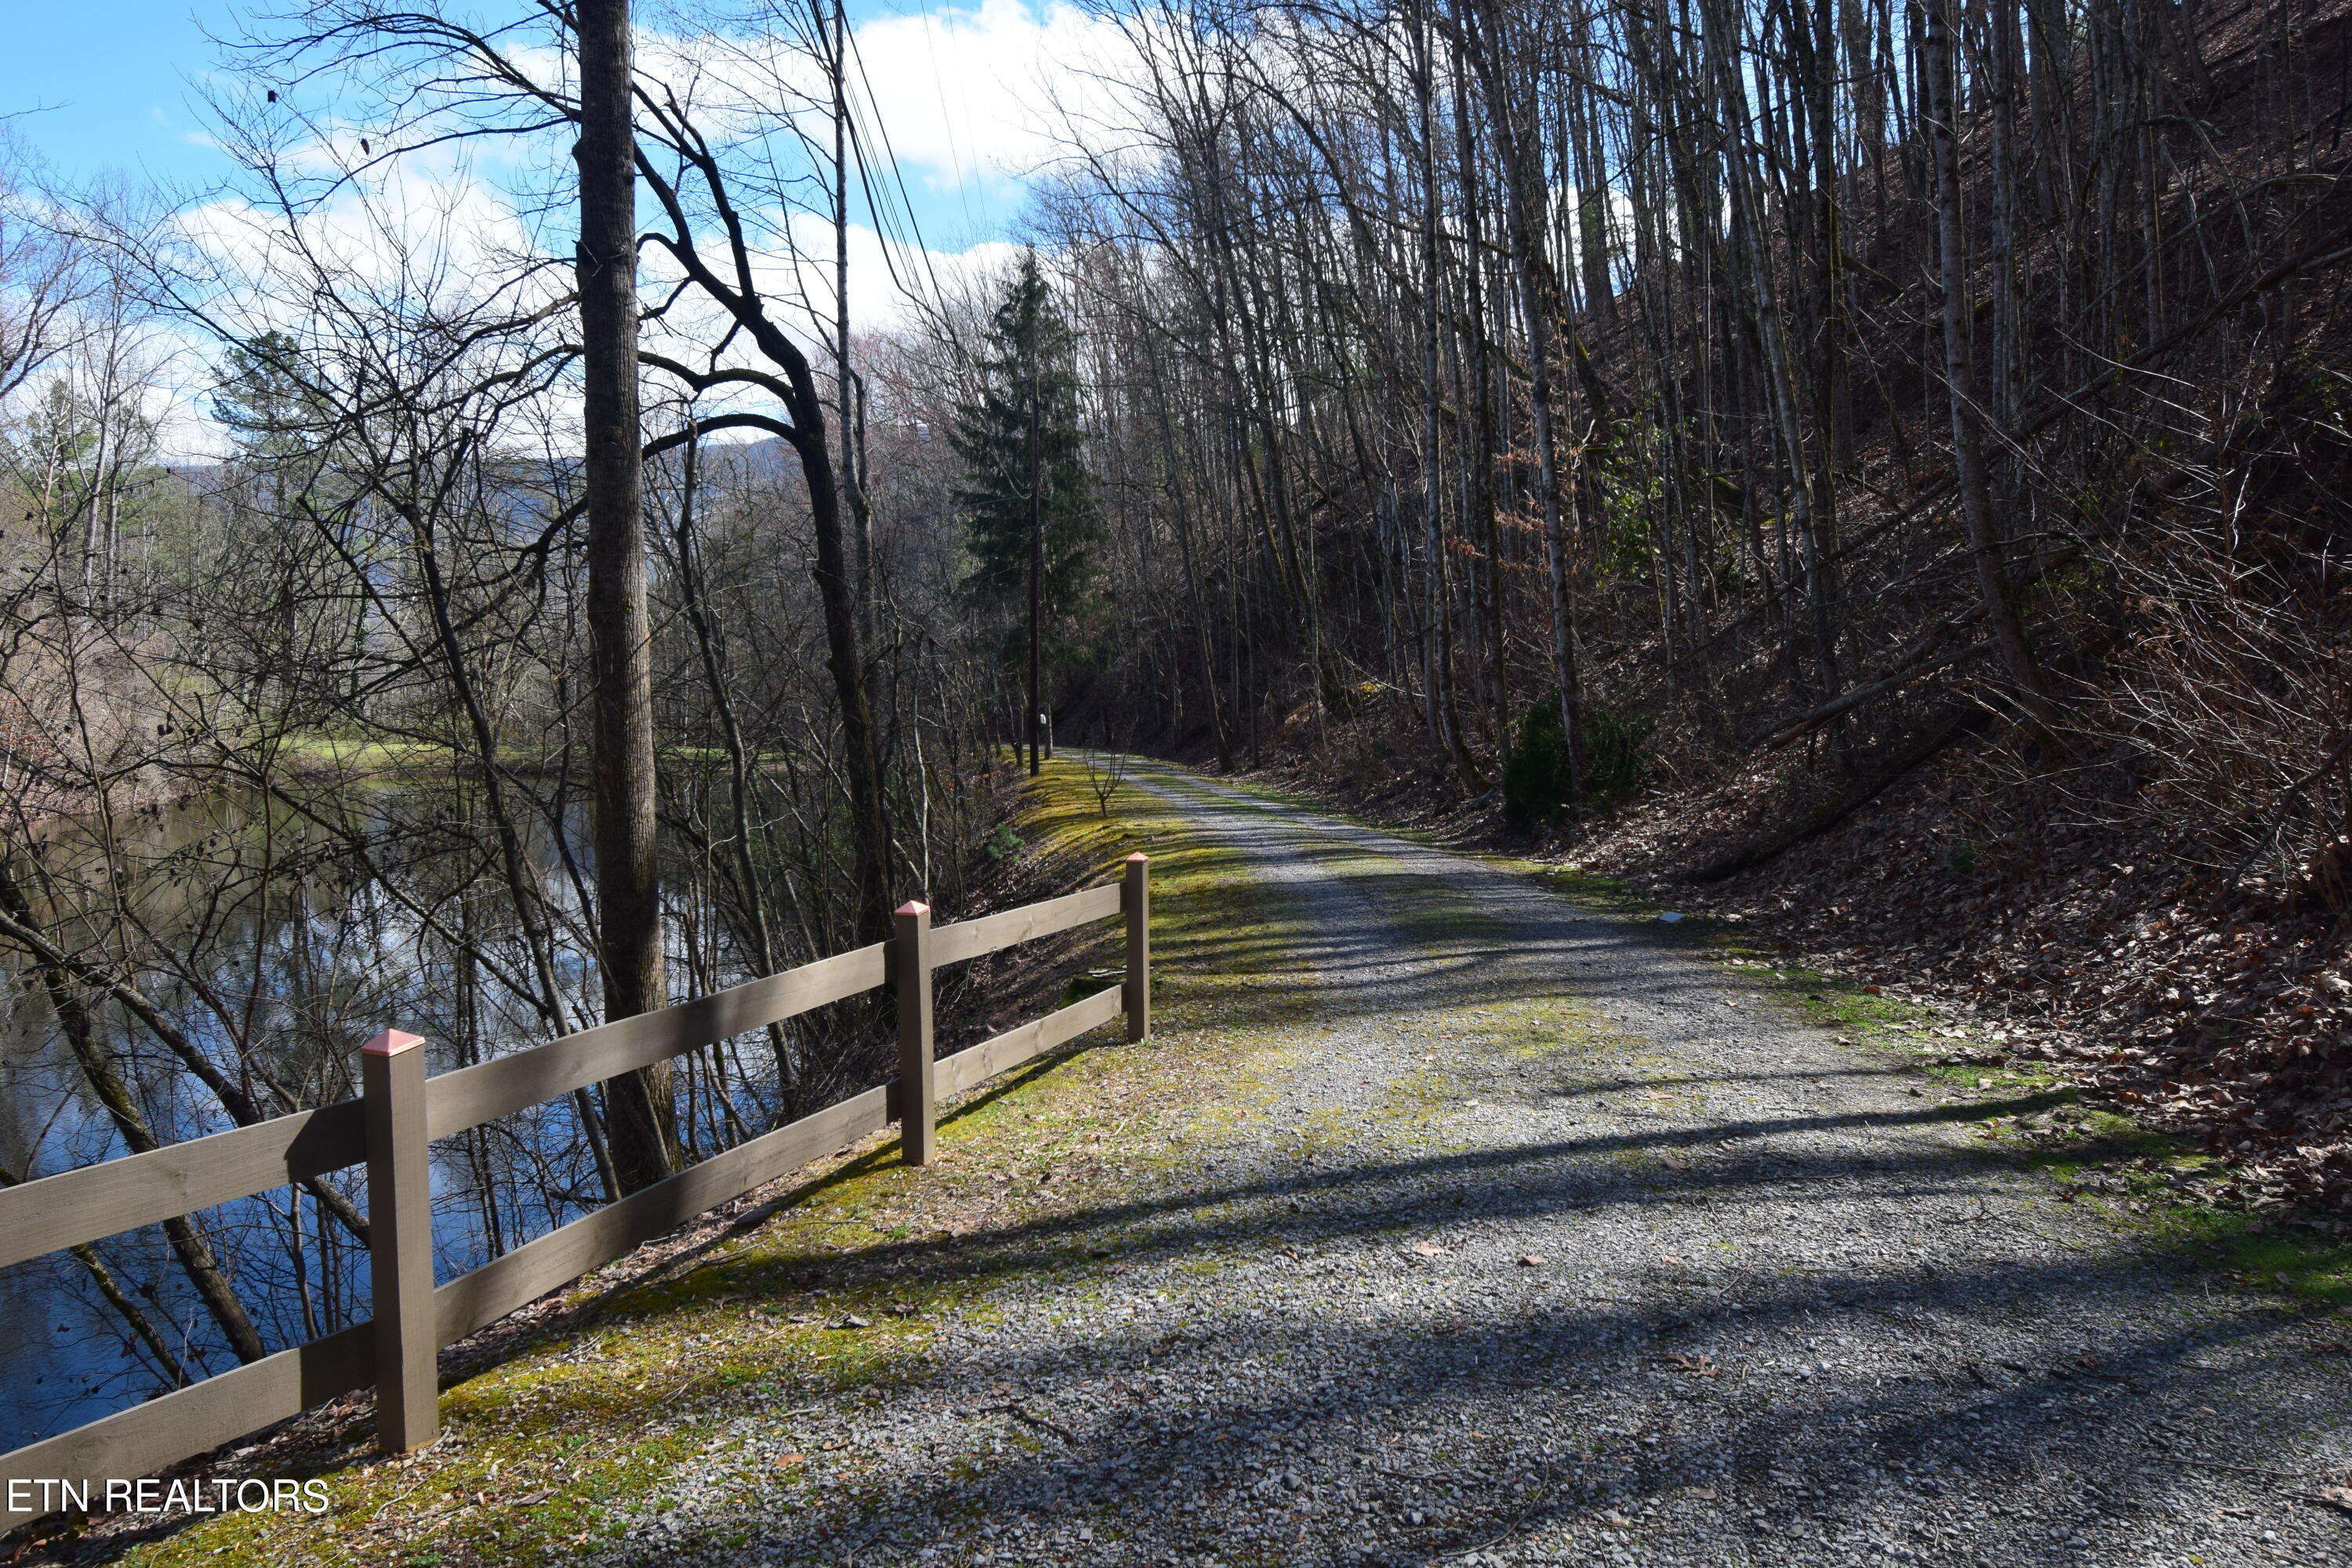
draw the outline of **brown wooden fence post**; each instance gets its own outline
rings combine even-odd
[[[905,1163],[920,1166],[930,1161],[934,1131],[933,975],[929,952],[931,911],[928,905],[912,900],[895,911],[895,935],[889,953],[898,1018],[902,1155]]]
[[[424,1040],[415,1035],[390,1029],[364,1045],[361,1052],[366,1136],[378,1444],[388,1454],[407,1451],[433,1442],[437,1435],[437,1366]]]
[[[1123,1000],[1129,1042],[1138,1042],[1149,1037],[1150,1021],[1149,856],[1139,851],[1127,858],[1121,902],[1126,926],[1126,964]]]

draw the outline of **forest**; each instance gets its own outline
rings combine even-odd
[[[2350,585],[2336,552],[2352,533],[2347,348],[2352,10],[2332,0],[1083,1],[1100,89],[1057,115],[1013,245],[963,273],[930,268],[852,19],[835,5],[638,6],[616,3],[397,7],[320,0],[240,24],[205,91],[235,191],[194,209],[126,183],[64,181],[15,138],[0,153],[0,946],[12,971],[0,1184],[351,1096],[352,1046],[398,1015],[457,1066],[880,939],[901,900],[977,911],[1022,847],[1004,824],[1026,748],[1139,752],[1277,782],[1373,817],[1570,865],[1736,921],[1849,973],[1960,1001],[2118,1107],[2229,1156],[2232,1191],[2339,1207],[2352,1198]],[[16,1394],[15,1440],[350,1322],[365,1300],[364,1215],[330,1179],[56,1261],[85,1370]],[[843,1006],[469,1134],[443,1173],[448,1249],[479,1258],[874,1079],[889,1020]],[[861,224],[898,247],[887,276],[851,261]]]

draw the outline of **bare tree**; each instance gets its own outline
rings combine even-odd
[[[591,651],[597,934],[608,1022],[666,1005],[656,846],[656,786],[638,391],[633,48],[628,0],[583,0],[576,10],[581,233],[578,261],[585,446],[583,467],[588,581],[585,616]],[[677,1169],[678,1154],[667,1064],[656,1064],[605,1083],[614,1163],[624,1191],[646,1187]]]

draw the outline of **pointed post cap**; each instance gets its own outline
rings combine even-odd
[[[388,1057],[397,1055],[425,1044],[423,1037],[399,1030],[388,1029],[362,1046],[362,1054]]]
[[[1132,854],[1126,858],[1126,863],[1131,865],[1141,863],[1147,863],[1150,858],[1148,854],[1139,851]]]
[[[898,917],[912,917],[930,913],[930,908],[927,903],[914,900],[909,900],[894,912]]]

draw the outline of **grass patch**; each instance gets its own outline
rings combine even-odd
[[[1214,782],[1217,790],[1254,798],[1241,803],[1220,797],[1221,804],[1283,807],[1318,815],[1329,819],[1424,847],[1442,847],[1438,837],[1429,830],[1389,825],[1304,794],[1258,781],[1219,777]]]
[[[1471,857],[1495,868],[1530,879],[1591,912],[1624,919],[1655,921],[1655,916],[1672,911],[1670,906],[1637,890],[1629,882],[1589,869],[1574,862],[1558,862],[1500,852],[1479,852]],[[1662,924],[1659,931],[1686,937],[1717,931],[1721,923],[1695,917],[1685,921]]]
[[[446,773],[457,766],[460,759],[455,747],[431,741],[366,739],[310,731],[276,736],[249,742],[247,750],[267,750],[279,764],[299,770],[320,771],[344,776],[419,772]],[[536,761],[539,754],[534,752],[520,761]]]
[[[2009,1056],[2005,1042],[1982,1031],[1953,1026],[1923,1004],[1752,955],[1736,944],[1725,944],[1727,966],[1754,977],[1810,1022],[1835,1030],[1851,1042],[1892,1056],[1926,1077],[1927,1093],[1973,1124],[1977,1142],[2050,1178],[2059,1201],[2082,1205],[2113,1226],[2188,1262],[2219,1270],[2241,1284],[2322,1304],[2352,1305],[2352,1245],[2323,1236],[2294,1215],[2264,1216],[2231,1201],[2224,1164],[2179,1138],[2142,1126],[2126,1114],[2084,1105],[2074,1089],[2051,1064]]]
[[[2051,1129],[2014,1151],[2019,1161],[2051,1178],[2058,1201],[2074,1205],[2189,1266],[2218,1272],[2244,1286],[2319,1305],[2352,1308],[2352,1245],[2291,1209],[2254,1209],[2234,1198],[2235,1184],[2225,1164],[2183,1139],[2147,1129],[2121,1113],[2075,1106],[2070,1097]]]

